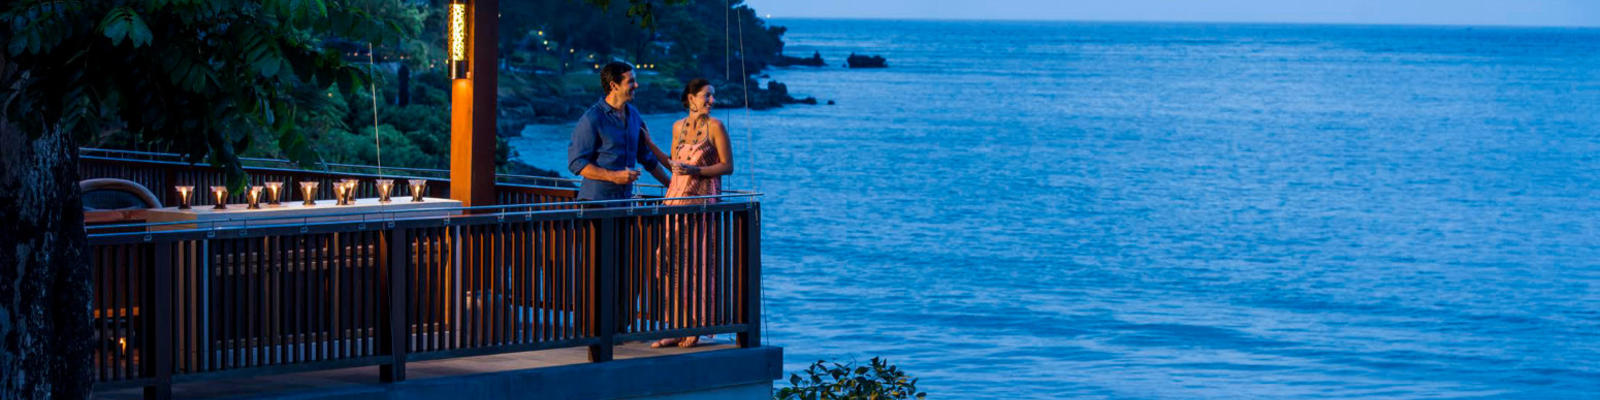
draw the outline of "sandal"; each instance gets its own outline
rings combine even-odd
[[[676,345],[681,345],[681,338],[664,338],[666,339],[661,339],[655,342],[651,343],[650,348],[657,348],[670,347]]]

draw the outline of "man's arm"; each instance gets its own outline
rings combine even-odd
[[[609,182],[619,184],[627,184],[632,183],[639,178],[639,172],[632,170],[612,171],[591,164],[584,167],[577,173],[581,176],[590,179]]]
[[[658,165],[653,164],[646,166],[646,170],[658,181],[663,185],[670,185],[670,175],[664,172],[664,168],[662,168]],[[635,179],[637,179],[637,172],[635,172]]]
[[[579,120],[573,131],[571,141],[569,145],[569,170],[574,173],[585,178],[622,184],[630,183],[637,179],[639,172],[630,170],[618,171],[611,171],[594,165],[598,138],[598,132],[592,121],[587,115]]]
[[[640,140],[643,145],[641,148],[648,148],[650,152],[655,158],[658,164],[662,165],[663,168],[670,168],[668,162],[670,159],[670,155],[660,149],[653,141],[649,134],[649,130],[641,124],[641,136]]]
[[[663,156],[665,156],[649,137],[648,129],[641,120],[640,125],[640,144],[638,153],[638,162],[657,180],[663,185],[670,185],[670,176],[665,173],[663,166]]]

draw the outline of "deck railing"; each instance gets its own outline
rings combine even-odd
[[[662,199],[607,203],[552,202],[457,209],[457,215],[421,218],[382,214],[367,220],[268,225],[233,224],[184,230],[93,233],[89,237],[94,296],[95,359],[97,388],[144,386],[148,397],[169,397],[171,383],[379,364],[382,381],[404,380],[406,362],[586,345],[594,362],[610,360],[613,343],[704,334],[735,333],[740,346],[757,346],[760,333],[759,203],[752,194],[731,194],[709,204],[669,205]],[[95,172],[101,163],[120,165],[135,178],[164,179],[191,172],[156,161],[86,159],[84,169]],[[501,183],[501,193],[558,196],[571,190]],[[287,171],[285,175],[330,179],[351,175]]]
[[[226,176],[219,170],[205,163],[187,164],[176,154],[136,152],[85,148],[80,150],[79,173],[82,178],[116,178],[129,180],[145,186],[166,206],[176,204],[177,193],[174,188],[178,185],[194,186],[202,194],[207,186],[226,185]],[[377,197],[375,178],[395,179],[397,194],[409,194],[405,179],[417,178],[428,180],[426,192],[429,197],[449,197],[448,171],[416,168],[383,168],[381,175],[376,167],[326,163],[323,170],[306,170],[294,168],[294,163],[284,160],[250,158],[244,159],[250,185],[263,185],[266,181],[284,182],[283,201],[299,198],[297,182],[319,181],[316,200],[333,200],[332,182],[346,178],[360,178],[355,191],[357,197]],[[544,203],[574,200],[577,182],[570,179],[536,176],[497,174],[496,197],[498,204]],[[194,205],[212,205],[210,196],[199,195],[190,199]],[[242,203],[244,198],[242,193],[229,193],[229,203]]]

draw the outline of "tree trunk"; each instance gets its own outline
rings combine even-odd
[[[11,121],[25,116],[0,116],[0,302],[0,399],[85,399],[91,394],[92,377],[90,307],[92,296],[80,192],[77,185],[77,149],[69,133],[56,129],[32,139]]]

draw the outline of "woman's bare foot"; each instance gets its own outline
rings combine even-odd
[[[678,347],[683,348],[687,348],[694,347],[697,345],[700,338],[699,336],[693,336],[681,339],[677,344]]]
[[[652,348],[657,348],[670,347],[676,345],[682,346],[681,338],[665,338],[652,343],[650,346]]]

